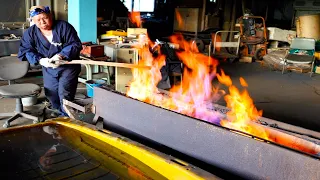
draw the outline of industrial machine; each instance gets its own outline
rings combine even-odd
[[[82,111],[90,109],[95,116],[94,120],[103,120],[104,129],[118,133],[129,138],[193,164],[224,179],[240,179],[238,178],[250,179],[319,179],[320,175],[319,171],[320,165],[319,161],[320,157],[320,133],[314,132],[265,118],[258,119],[257,125],[264,128],[269,132],[273,134],[273,138],[278,142],[262,139],[254,135],[227,128],[220,125],[191,117],[169,110],[142,102],[115,91],[106,86],[104,87],[94,87],[94,95],[91,106],[86,104]],[[221,114],[222,119],[229,110],[227,108],[217,105],[213,105],[213,109],[206,109],[212,112]],[[68,104],[73,107],[76,109],[77,105]]]
[[[268,53],[267,52],[267,29],[266,27],[264,18],[259,16],[243,16],[239,18],[240,32],[240,51],[241,57],[251,57],[255,59],[256,60],[262,60],[263,56]]]
[[[21,127],[15,127],[0,131],[1,137],[0,142],[1,156],[1,161],[0,166],[3,173],[0,174],[0,179],[182,179],[219,179],[218,177],[179,159],[171,155],[165,154],[138,143],[118,134],[75,120],[65,118],[61,119],[51,120],[44,123]]]
[[[131,43],[115,44],[104,43],[104,50],[106,55],[110,57],[111,57],[111,61],[122,63],[138,64],[138,51],[135,47],[134,49],[134,44]],[[128,83],[132,80],[132,73],[131,69],[119,67],[115,67],[115,89],[120,92],[125,93],[127,92]]]

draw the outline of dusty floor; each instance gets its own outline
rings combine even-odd
[[[44,93],[43,88],[42,89],[41,93],[38,97],[37,104],[33,106],[24,107],[24,111],[25,110],[29,113],[36,116],[40,116],[44,113],[44,109],[45,105],[48,101],[45,97]],[[21,79],[14,81],[17,83],[31,83],[38,84],[39,86],[43,87],[43,81],[42,79],[41,72],[33,72],[31,73],[30,73],[25,77]],[[1,98],[0,96],[0,113],[14,112],[15,108],[15,99],[11,99]],[[10,127],[19,126],[21,125],[32,124],[32,120],[30,120],[23,118],[18,118],[17,120],[13,121],[10,125]],[[85,87],[83,84],[79,83],[76,97],[85,97]],[[0,117],[0,129],[2,129],[4,124],[7,117]],[[3,85],[8,85],[7,81],[0,81],[0,86]],[[47,112],[46,115],[48,116],[51,114]]]
[[[241,63],[234,63],[232,64],[224,64],[221,66],[227,74],[231,76],[234,84],[240,87],[239,78],[240,76],[244,77],[249,85],[248,90],[258,109],[263,109],[263,116],[280,121],[299,126],[320,132],[320,75],[316,74],[310,79],[309,74],[302,74],[293,72],[289,72],[283,75],[278,71],[272,71],[266,67],[262,67],[259,63],[253,63],[249,64]],[[15,101],[11,99],[0,99],[0,112],[10,112],[14,110],[15,106]],[[34,73],[29,76],[17,82],[30,82],[42,85],[42,80],[38,73]],[[42,113],[38,111],[43,107],[44,96],[43,93],[39,96],[39,104],[31,108],[34,113]],[[32,121],[20,118],[19,120],[13,122],[12,126],[27,124],[32,123]],[[82,95],[85,94],[85,87],[80,83],[79,88],[78,95]],[[0,127],[1,129],[5,119],[0,117]],[[220,99],[217,104],[225,105],[224,99]],[[0,86],[6,84],[6,82],[0,82]]]

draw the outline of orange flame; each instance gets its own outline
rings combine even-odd
[[[227,86],[231,86],[232,85],[232,81],[230,77],[230,76],[225,75],[224,71],[222,69],[221,74],[222,75],[218,74],[217,73],[217,78],[220,83],[226,85]]]
[[[178,27],[181,28],[182,28],[183,22],[181,15],[177,9],[175,11],[176,18],[178,23]]]
[[[268,136],[263,127],[257,129],[257,126],[251,126],[250,121],[257,121],[262,115],[262,111],[258,111],[254,105],[253,101],[250,96],[247,90],[245,89],[241,92],[233,85],[230,77],[226,75],[222,70],[221,75],[217,75],[219,82],[228,86],[229,88],[229,94],[225,95],[225,99],[227,106],[230,110],[227,114],[227,120],[223,120],[220,122],[222,126],[227,127],[251,134],[268,140]],[[240,80],[241,86],[247,87],[248,85],[245,80],[241,76]]]
[[[129,15],[129,17],[132,23],[135,24],[138,28],[141,27],[141,23],[140,12],[131,12]]]
[[[212,42],[216,41],[216,43],[222,42],[221,36],[214,33],[211,35]],[[221,46],[217,46],[217,45],[213,48],[215,48],[216,52],[220,52],[221,50]]]
[[[152,66],[151,70],[141,69],[132,69],[133,74],[133,78],[128,90],[127,95],[133,98],[164,108],[188,115],[196,118],[224,126],[232,129],[241,131],[258,137],[264,139],[284,145],[291,148],[312,154],[320,154],[320,146],[308,141],[271,129],[266,128],[254,122],[258,120],[262,115],[262,111],[258,111],[253,102],[246,88],[242,92],[233,85],[231,78],[222,71],[221,74],[216,74],[216,70],[219,61],[199,53],[197,48],[192,41],[190,42],[185,41],[181,35],[177,35],[170,38],[173,43],[177,43],[184,51],[176,53],[185,66],[182,79],[181,84],[172,87],[170,91],[170,97],[165,96],[159,92],[157,85],[162,78],[160,70],[166,63],[164,55],[161,55],[160,49],[158,49],[159,55],[155,57],[148,49],[154,45],[147,37],[147,40],[142,40],[144,43],[140,45],[139,50],[140,59],[139,60],[139,65],[148,66]],[[212,111],[206,109],[222,95],[225,95],[225,99],[227,106],[230,110],[227,114],[226,118],[221,117],[221,115]],[[212,86],[212,81],[215,75],[220,83],[229,87],[229,92],[226,96],[224,91]],[[240,83],[243,87],[248,87],[248,83],[241,76]],[[148,41],[148,45],[144,44]]]
[[[155,105],[210,122],[220,123],[223,126],[261,136],[266,137],[264,130],[250,125],[250,121],[255,121],[262,115],[262,111],[258,111],[255,107],[251,98],[247,90],[240,92],[232,83],[231,78],[222,71],[220,75],[216,73],[218,61],[199,52],[197,47],[193,41],[189,42],[185,40],[182,35],[176,35],[169,38],[171,42],[179,45],[183,51],[177,53],[178,58],[181,60],[184,66],[183,77],[181,83],[173,86],[170,90],[171,98],[165,98],[159,94],[157,86],[162,77],[161,76],[160,69],[166,64],[164,55],[160,55],[154,58],[148,46],[143,46],[140,50],[140,56],[139,65],[152,66],[152,70],[138,69],[133,69],[133,79],[128,90],[127,95],[142,101]],[[231,109],[225,120],[221,120],[222,117],[211,111],[207,110],[210,105],[226,93],[212,86],[212,80],[217,75],[219,82],[229,87],[229,93],[224,97],[227,103],[227,107]],[[247,87],[248,85],[244,79],[240,78],[242,86]],[[150,46],[152,46],[152,42],[148,40]]]
[[[204,55],[199,52],[196,46],[194,46],[194,42],[188,42],[180,37],[175,36],[170,39],[174,43],[180,44],[184,51],[177,53],[179,59],[181,60],[185,67],[181,84],[181,86],[174,86],[170,91],[174,96],[174,100],[182,101],[192,105],[193,108],[186,111],[182,109],[178,109],[178,111],[191,116],[205,120],[214,121],[215,117],[208,117],[210,113],[209,114],[204,112],[208,105],[207,103],[218,97],[222,95],[222,91],[217,91],[212,85],[212,81],[216,72],[216,66],[218,65],[218,61],[210,57]]]
[[[142,69],[133,69],[133,80],[130,85],[127,95],[134,98],[168,109],[194,117],[212,122],[218,120],[216,113],[207,111],[205,111],[212,100],[223,95],[223,91],[220,91],[212,86],[212,81],[214,77],[217,64],[218,66],[218,61],[199,53],[197,47],[196,49],[192,42],[187,42],[180,36],[174,36],[170,39],[175,43],[180,44],[180,47],[183,47],[184,51],[177,54],[179,58],[186,67],[184,70],[181,84],[173,86],[170,91],[172,98],[162,98],[162,96],[157,96],[158,92],[157,85],[161,79],[160,69],[165,65],[165,56],[161,55],[155,58],[149,51],[148,47],[145,47],[140,50],[140,56],[141,58],[139,62],[142,65],[148,65],[153,67],[150,71]]]
[[[245,82],[244,78],[240,77],[240,80],[239,78],[241,86],[246,87],[248,87],[248,85],[246,81]]]
[[[139,100],[147,102],[152,104],[156,101],[155,100],[153,95],[159,92],[158,91],[157,86],[158,82],[162,79],[160,71],[161,67],[165,65],[165,56],[161,55],[155,58],[153,58],[153,54],[149,51],[149,47],[145,45],[143,45],[139,50],[139,56],[140,58],[138,62],[139,65],[146,65],[151,66],[151,70],[146,70],[138,68],[132,69],[133,77],[133,79],[130,84],[127,93],[128,96],[135,98]]]
[[[189,42],[185,41],[181,36],[174,36],[170,38],[172,42],[177,44],[185,50],[176,54],[185,66],[182,79],[181,84],[174,86],[170,89],[171,98],[163,98],[159,93],[157,85],[162,78],[160,70],[165,64],[165,56],[160,54],[158,57],[154,57],[150,51],[148,46],[143,46],[139,52],[140,57],[139,64],[146,66],[152,66],[151,70],[139,69],[133,69],[133,80],[130,85],[127,95],[136,99],[184,114],[197,118],[211,122],[219,122],[223,126],[249,133],[268,140],[268,136],[263,128],[256,128],[259,126],[252,126],[249,122],[255,121],[262,115],[262,111],[258,111],[255,107],[253,102],[247,90],[239,91],[232,83],[231,78],[222,71],[220,75],[215,72],[219,61],[199,53],[197,49]],[[229,87],[229,93],[225,97],[225,101],[227,102],[227,106],[231,111],[227,113],[227,119],[221,120],[219,115],[207,110],[208,106],[224,94],[224,92],[212,86],[212,80],[216,76],[220,83]],[[248,85],[244,79],[240,78],[242,86],[247,87]]]

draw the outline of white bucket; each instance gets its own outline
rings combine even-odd
[[[37,102],[37,96],[34,96],[30,97],[22,98],[22,102],[23,106],[31,106],[36,104]]]

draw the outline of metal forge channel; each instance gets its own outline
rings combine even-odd
[[[214,167],[233,176],[248,179],[320,179],[320,163],[318,157],[304,153],[273,143],[260,140],[252,136],[240,133],[190,117],[158,107],[136,100],[104,88],[95,88],[94,93],[93,104],[96,116],[102,118],[104,123],[104,128],[116,130],[118,132],[126,134],[141,140],[139,142],[153,142],[162,146],[167,147],[196,160],[203,162],[206,167],[200,167],[208,171]],[[222,175],[227,178],[226,174]]]

